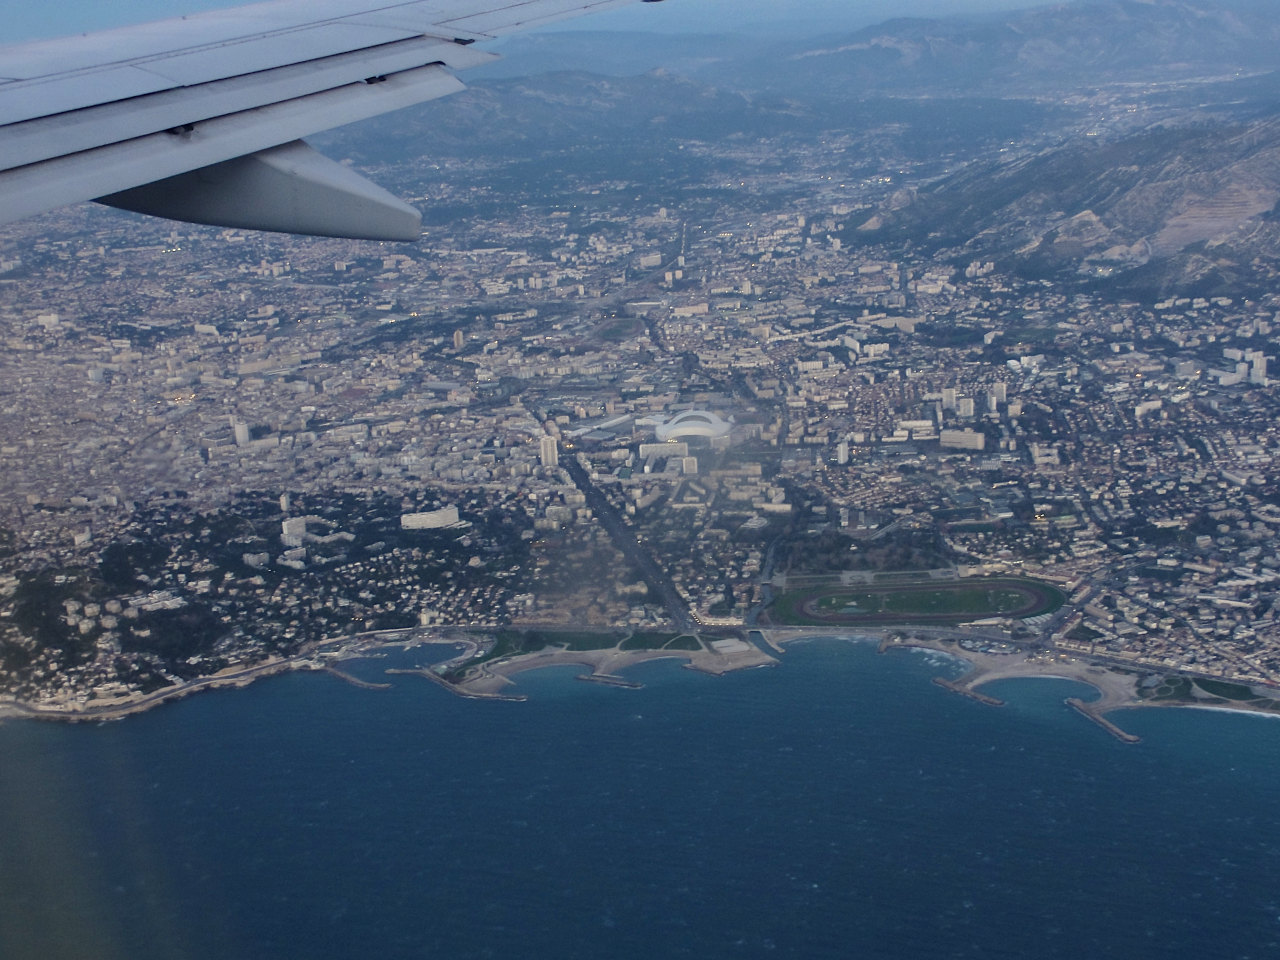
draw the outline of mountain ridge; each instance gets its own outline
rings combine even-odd
[[[869,90],[916,90],[964,84],[968,91],[1016,83],[1023,93],[1131,79],[1145,82],[1231,70],[1276,69],[1280,28],[1273,11],[1255,11],[1251,5],[1209,5],[1178,0],[1089,0],[981,18],[949,19],[900,18],[821,45],[792,46],[785,57],[796,69],[791,84],[810,84],[833,71]]]
[[[839,174],[853,178],[908,168],[917,186],[846,226],[845,239],[857,244],[909,244],[959,258],[1001,259],[1025,273],[1162,291],[1215,284],[1264,284],[1280,254],[1280,53],[1280,20],[1268,5],[1241,0],[1211,5],[1201,0],[1085,0],[1081,2],[964,20],[903,19],[809,43],[778,42],[770,58],[736,41],[720,46],[708,62],[695,62],[704,45],[686,42],[675,54],[682,67],[616,77],[566,71],[488,80],[421,110],[404,112],[328,137],[351,159],[412,165],[423,154],[510,164],[502,176],[539,178],[553,191],[566,172],[643,184],[656,176],[671,184],[732,163],[716,151],[684,151],[684,144],[734,141],[757,145],[756,171],[785,167],[787,150],[819,135],[840,137]]]

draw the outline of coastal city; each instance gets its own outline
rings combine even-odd
[[[594,631],[606,636],[695,637],[694,648],[732,650],[759,626],[822,625],[878,631],[945,625],[1049,656],[1086,658],[1162,682],[1171,675],[1280,686],[1280,497],[1273,327],[1280,322],[1276,296],[1140,298],[1018,274],[997,260],[966,260],[878,240],[883,211],[897,207],[905,184],[931,176],[932,161],[842,179],[847,144],[834,137],[792,152],[785,175],[762,159],[786,144],[688,144],[710,156],[708,179],[653,191],[625,176],[577,173],[556,192],[502,188],[464,159],[424,159],[399,172],[428,214],[426,235],[415,245],[293,238],[146,220],[82,205],[7,228],[0,240],[0,461],[7,492],[0,504],[0,695],[15,703],[69,710],[134,701],[180,684],[289,661],[325,643],[387,630]],[[988,582],[1033,591],[1044,603],[875,614],[856,603],[889,601],[883,584],[926,582],[965,597]]]
[[[504,0],[146,0],[97,4],[12,9],[0,47],[0,894],[0,960],[352,960],[849,960],[1163,960],[1280,958],[1280,7],[1274,0]]]

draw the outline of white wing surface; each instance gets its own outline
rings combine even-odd
[[[158,216],[217,225],[367,239],[415,240],[421,230],[417,210],[303,143],[304,136],[463,90],[454,72],[497,58],[472,44],[635,0],[370,0],[274,0],[270,2],[85,35],[0,48],[0,225],[68,203],[90,200]]]

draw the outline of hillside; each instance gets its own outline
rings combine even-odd
[[[1081,137],[1032,157],[1011,162],[975,161],[958,173],[916,193],[900,196],[894,205],[849,230],[850,239],[913,243],[937,250],[954,250],[957,256],[1008,259],[1025,275],[1092,278],[1161,291],[1194,288],[1212,292],[1225,285],[1266,283],[1278,251],[1274,212],[1280,197],[1280,115],[1244,124],[1212,123],[1182,127],[1162,127],[1113,141]]]
[[[739,180],[748,172],[794,171],[796,152],[823,141],[841,178],[900,175],[906,188],[882,209],[847,225],[848,243],[911,244],[963,258],[1000,258],[1024,273],[1152,291],[1254,288],[1270,282],[1280,248],[1274,211],[1280,198],[1280,22],[1271,4],[1253,0],[1091,0],[981,18],[896,20],[844,36],[769,45],[740,37],[638,37],[632,51],[618,51],[618,37],[607,34],[546,35],[519,40],[509,51],[536,71],[524,77],[479,74],[466,93],[326,135],[326,149],[358,163],[391,165],[388,182],[412,191],[432,159],[483,163],[483,178],[498,191],[515,184],[555,192],[569,176],[664,186]],[[624,75],[665,43],[673,68]],[[612,75],[536,68],[575,62],[616,67]]]
[[[856,90],[992,93],[1024,95],[1122,81],[1154,82],[1240,71],[1272,70],[1279,66],[1280,24],[1273,5],[1244,2],[1157,0],[1101,0],[1051,6],[985,18],[932,20],[903,18],[824,42],[793,47],[768,77],[769,86],[792,90],[819,88],[835,79]]]

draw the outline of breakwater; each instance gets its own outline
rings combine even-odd
[[[385,690],[393,688],[391,683],[379,683],[367,681],[357,677],[331,666],[327,665],[321,669],[325,672],[357,687],[370,690]]]
[[[1119,741],[1132,744],[1141,743],[1141,738],[1122,729],[1092,708],[1089,704],[1073,697],[1063,701],[1070,707],[1105,730]]]
[[[932,679],[935,684],[953,692],[989,706],[1005,706],[1004,701],[979,692],[969,687],[942,677],[936,677]]]
[[[403,669],[393,668],[387,670],[386,674],[403,675],[415,675],[423,677],[443,687],[456,695],[465,699],[512,702],[525,702],[528,698],[524,695],[511,695],[496,693],[475,692],[464,689],[442,677],[430,669]]]
[[[629,689],[643,689],[643,684],[611,674],[591,673],[577,675],[576,680],[597,683],[605,685]]]

